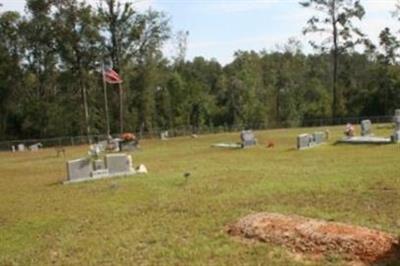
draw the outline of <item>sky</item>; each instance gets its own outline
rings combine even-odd
[[[314,12],[299,5],[298,0],[135,0],[134,4],[141,12],[149,8],[165,12],[171,21],[172,32],[182,31],[189,31],[187,59],[191,59],[198,55],[209,59],[214,58],[223,64],[227,64],[233,60],[234,52],[240,50],[274,50],[285,43],[290,38],[296,38],[301,42],[306,53],[313,51],[308,43],[311,39],[316,40],[321,39],[320,35],[305,36],[301,33],[307,21]],[[372,41],[377,44],[380,31],[385,27],[391,28],[395,33],[400,29],[400,23],[393,18],[391,14],[395,7],[396,0],[360,0],[366,10],[366,15],[360,25],[363,32],[367,34]],[[10,10],[24,11],[25,0],[0,0],[3,5],[0,9],[1,11]],[[169,42],[164,47],[164,51],[167,56],[173,56],[175,52],[173,43]],[[94,6],[97,0],[86,0]]]

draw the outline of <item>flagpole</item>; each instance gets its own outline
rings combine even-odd
[[[120,103],[120,132],[122,135],[124,130],[123,119],[123,92],[121,83],[123,82],[119,82],[119,87]]]
[[[110,137],[110,127],[109,118],[108,103],[107,90],[107,86],[104,74],[104,64],[103,62],[102,69],[102,73],[103,85],[104,95],[105,111],[106,121],[107,139],[109,135]]]

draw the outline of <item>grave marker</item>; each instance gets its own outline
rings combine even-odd
[[[24,144],[18,144],[18,146],[17,147],[19,152],[24,152],[25,150],[26,149]]]
[[[395,125],[395,129],[394,133],[392,137],[392,141],[396,143],[400,142],[400,109],[396,109],[395,111],[395,115],[393,120],[394,120]]]
[[[132,161],[131,156],[128,156],[124,154],[110,154],[106,155],[105,160],[106,167],[109,171],[110,174],[124,173],[129,172],[132,170]]]
[[[252,130],[244,130],[243,132],[242,130],[240,137],[242,141],[242,147],[245,148],[253,146],[255,146],[257,142],[255,138],[255,136]]]
[[[81,159],[72,160],[67,162],[67,176],[69,181],[90,178],[93,170],[93,166],[90,159],[84,158],[79,158]]]
[[[372,124],[370,120],[363,120],[361,123],[361,136],[371,136],[372,134]]]

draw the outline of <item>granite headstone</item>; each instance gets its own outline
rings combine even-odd
[[[242,143],[242,147],[245,148],[250,147],[256,145],[257,142],[256,141],[255,136],[252,130],[243,130],[240,135]]]
[[[86,158],[79,158],[81,159],[72,160],[67,162],[67,176],[69,181],[72,181],[82,179],[90,178],[93,170],[93,165],[90,159]]]
[[[363,120],[361,123],[361,135],[364,136],[371,136],[372,134],[372,124],[370,120]]]

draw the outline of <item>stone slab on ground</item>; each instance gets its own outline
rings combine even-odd
[[[227,227],[227,232],[231,235],[244,239],[270,243],[288,248],[292,252],[312,256],[324,255],[328,256],[333,254],[338,255],[345,260],[349,261],[366,263],[366,265],[389,261],[399,261],[400,249],[398,238],[387,233],[362,227],[313,219],[291,215],[286,215],[271,213],[257,213],[245,217],[233,224]]]
[[[218,144],[213,144],[212,147],[221,148],[227,148],[238,149],[242,148],[242,145],[241,144],[233,143],[216,143]]]
[[[356,136],[352,137],[345,137],[338,141],[338,143],[357,144],[391,144],[392,142],[391,138],[378,137],[366,136]]]

